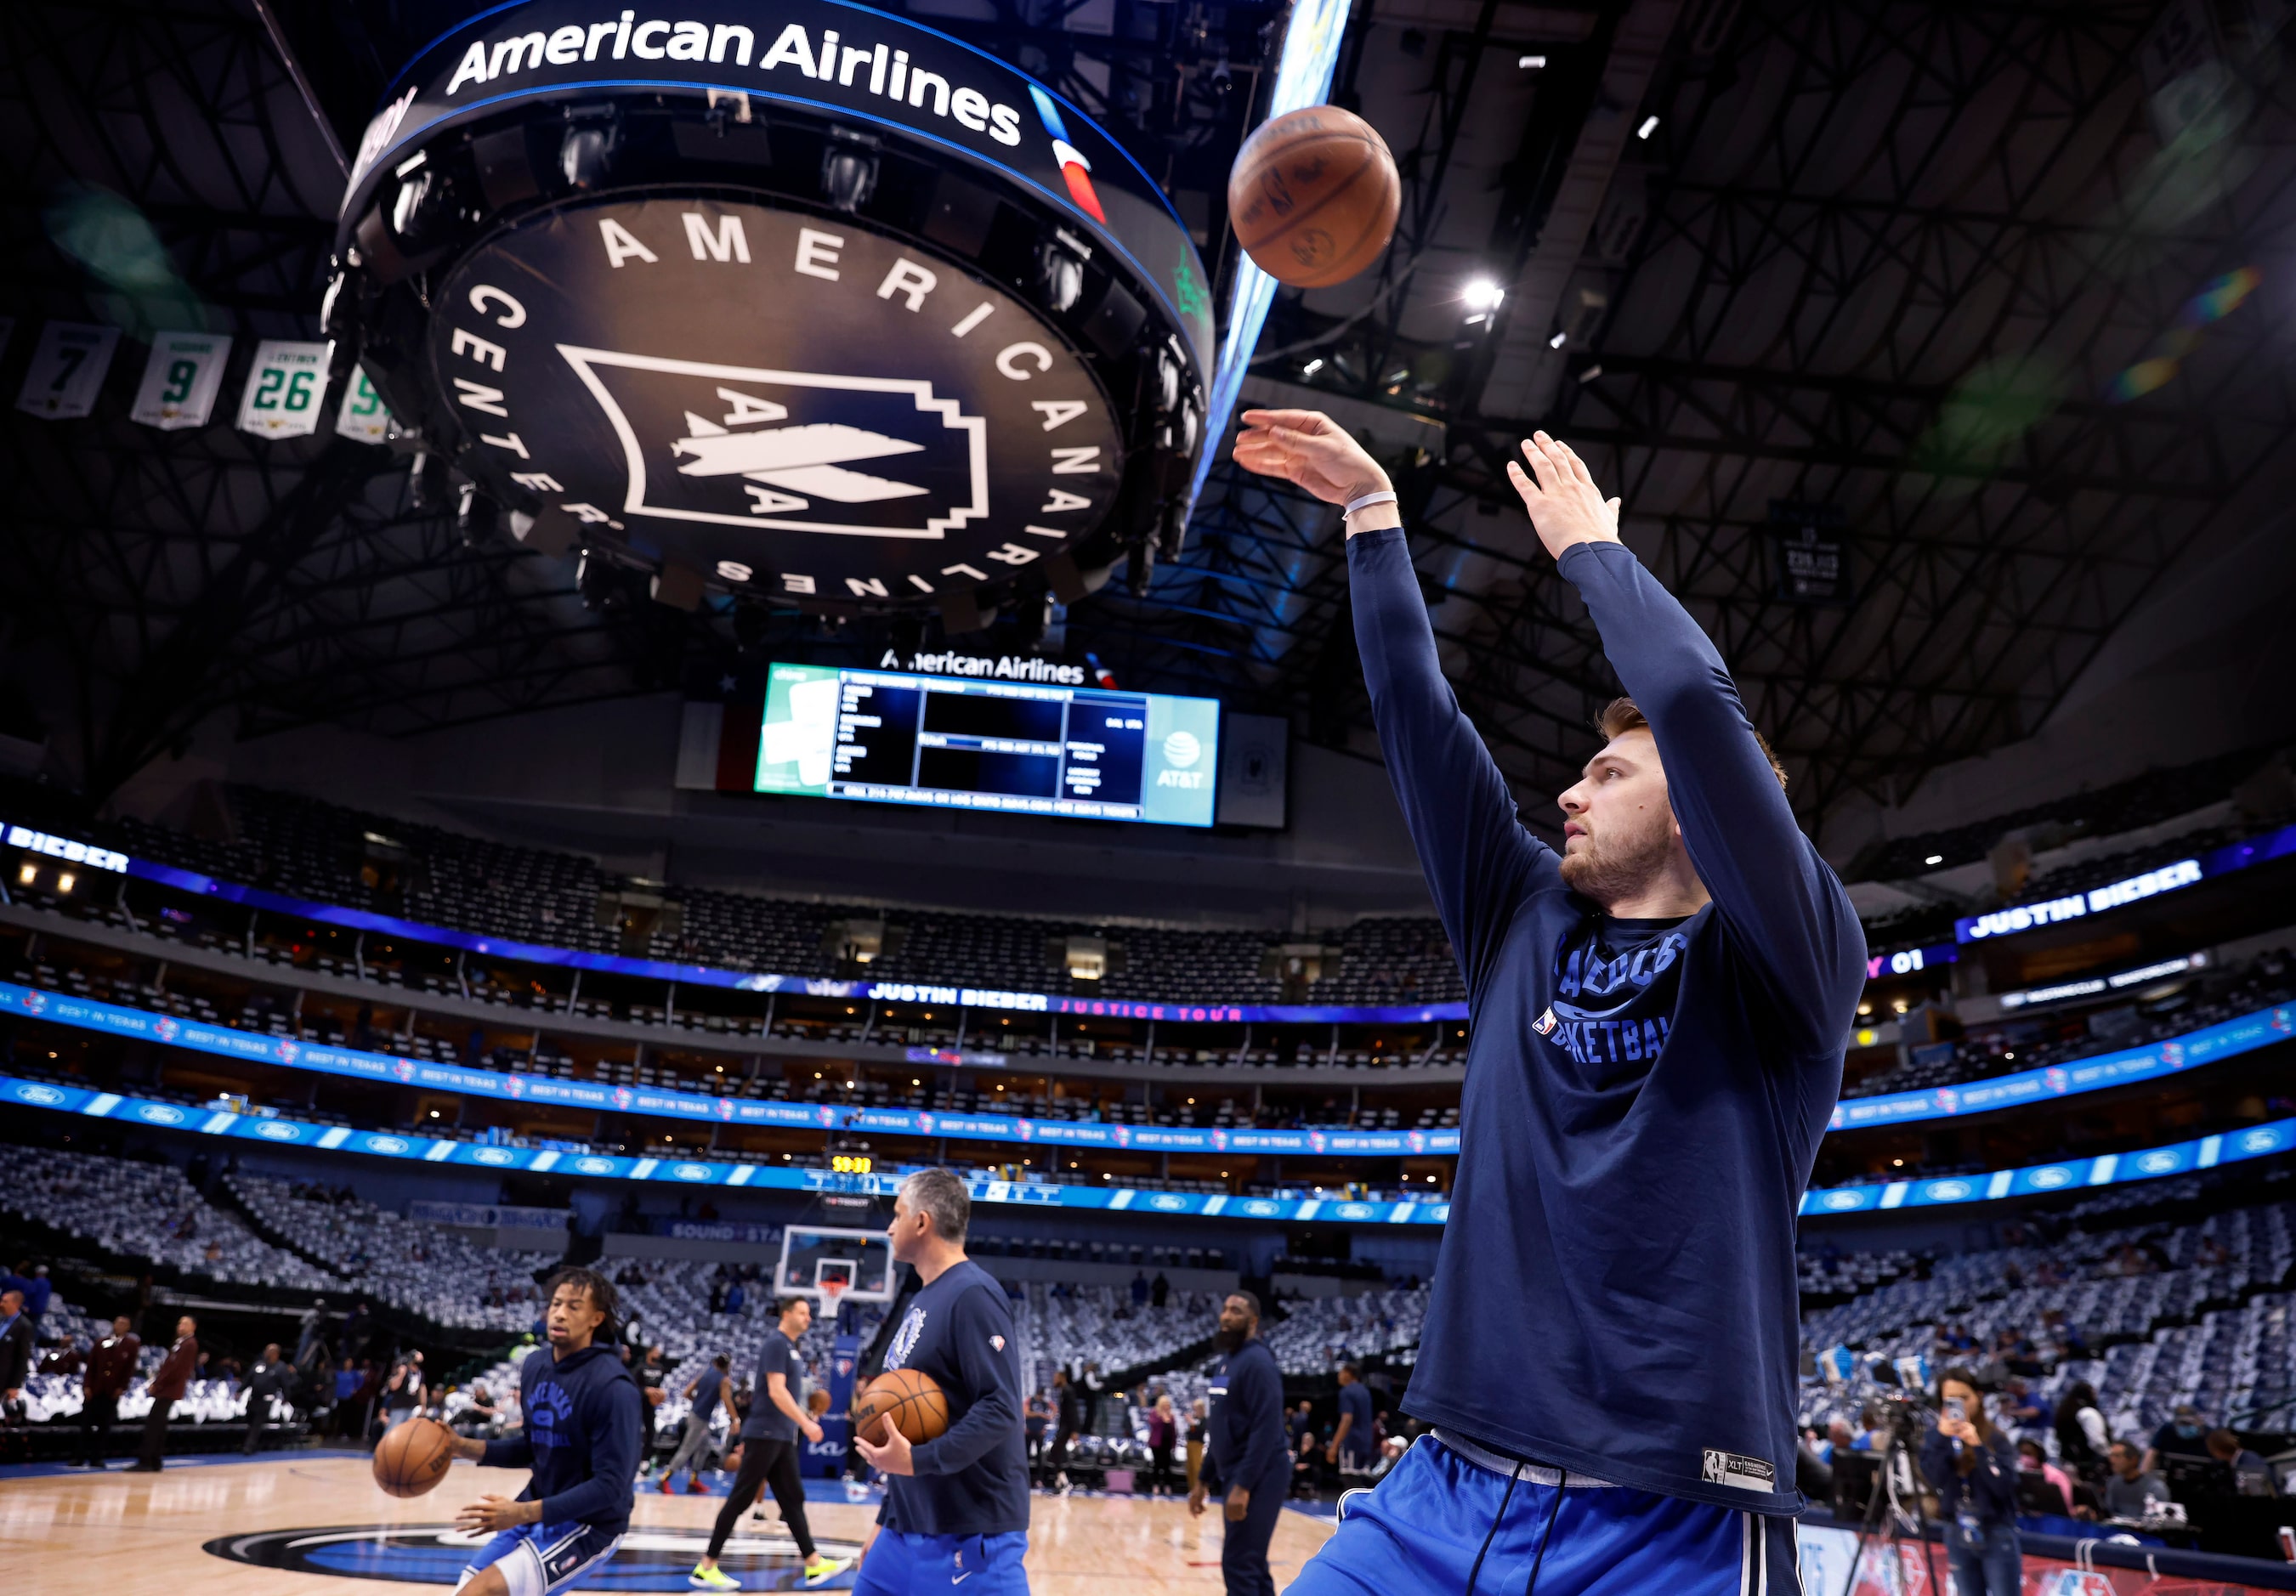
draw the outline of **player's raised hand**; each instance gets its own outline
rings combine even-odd
[[[1237,462],[1255,473],[1288,479],[1326,503],[1342,504],[1370,493],[1390,490],[1391,485],[1384,471],[1354,438],[1324,413],[1304,410],[1246,410],[1241,418],[1245,425],[1232,451]]]
[[[1540,430],[1520,445],[1525,463],[1509,461],[1508,477],[1522,498],[1542,543],[1550,555],[1558,558],[1569,548],[1583,542],[1619,542],[1620,498],[1604,499],[1583,461],[1566,445]]]

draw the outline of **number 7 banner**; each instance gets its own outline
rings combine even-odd
[[[229,335],[184,331],[163,331],[154,334],[151,352],[131,415],[135,422],[163,430],[205,426],[212,413],[234,340]]]
[[[72,419],[90,415],[120,335],[115,327],[50,321],[44,325],[17,402],[18,409],[48,419]]]
[[[236,425],[242,430],[272,438],[308,436],[316,430],[326,381],[327,343],[265,339],[258,345],[241,402]]]

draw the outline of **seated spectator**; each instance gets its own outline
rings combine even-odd
[[[2112,1472],[2103,1487],[2103,1495],[2108,1518],[2137,1522],[2147,1516],[2149,1502],[2170,1501],[2169,1487],[2160,1476],[2143,1468],[2144,1453],[2132,1440],[2115,1441],[2110,1449],[2109,1461]]]
[[[2185,1403],[2176,1407],[2171,1420],[2158,1428],[2143,1456],[2142,1471],[2150,1475],[2162,1469],[2165,1459],[2173,1455],[2204,1460],[2210,1455],[2205,1426],[2196,1407]]]
[[[2065,1471],[2048,1460],[2043,1445],[2037,1440],[2027,1439],[2018,1442],[2019,1466],[2021,1472],[2038,1476],[2059,1493],[2064,1504],[2060,1511],[2069,1516],[2085,1513],[2087,1510],[2076,1507],[2074,1482]]]
[[[2231,1469],[2235,1494],[2245,1496],[2274,1497],[2281,1494],[2271,1465],[2260,1455],[2242,1446],[2233,1430],[2220,1428],[2210,1431],[2205,1438],[2210,1456]]]
[[[2054,1427],[2059,1443],[2059,1459],[2068,1471],[2095,1486],[2101,1484],[2106,1470],[2107,1432],[2094,1387],[2087,1381],[2076,1381],[2066,1388],[2057,1407]]]
[[[2006,1427],[2020,1430],[2048,1430],[2054,1426],[2054,1408],[2046,1398],[2030,1390],[2027,1380],[2020,1375],[2012,1375],[2004,1381],[1999,1406],[2000,1414]]]

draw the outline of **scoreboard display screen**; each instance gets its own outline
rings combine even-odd
[[[1214,823],[1219,730],[1219,701],[1108,689],[775,663],[767,680],[755,790],[888,803],[1197,826]]]

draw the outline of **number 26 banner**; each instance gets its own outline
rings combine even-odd
[[[199,427],[207,424],[217,397],[233,341],[229,335],[184,331],[162,331],[154,334],[151,352],[131,414],[133,421],[164,431]]]
[[[311,435],[316,430],[325,385],[328,345],[321,342],[264,339],[258,345],[241,402],[236,425],[239,429],[272,439]]]

